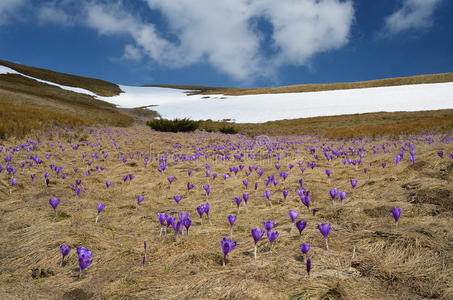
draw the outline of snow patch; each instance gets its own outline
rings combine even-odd
[[[295,93],[269,94],[234,96],[212,95],[186,95],[187,91],[172,88],[119,86],[124,92],[119,95],[110,97],[101,97],[85,89],[65,86],[42,80],[21,74],[26,77],[71,91],[90,95],[123,108],[147,107],[158,112],[163,118],[190,118],[194,120],[204,120],[208,119],[217,120],[230,119],[240,123],[258,123],[286,119],[378,112],[413,111],[447,109],[453,109],[453,82],[447,83],[439,83],[356,89]],[[0,74],[5,73],[20,74],[14,70],[0,65]]]

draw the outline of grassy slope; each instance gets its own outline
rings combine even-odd
[[[0,60],[0,64],[15,70],[20,73],[39,79],[56,83],[67,86],[84,88],[93,92],[101,96],[113,96],[121,93],[119,86],[113,83],[98,79],[90,78],[68,74],[24,65],[3,60]]]
[[[232,124],[237,128],[240,133],[254,136],[263,134],[270,135],[287,135],[310,134],[314,132],[318,134],[333,138],[374,136],[379,135],[395,135],[403,132],[416,133],[429,131],[433,130],[448,131],[453,129],[453,109],[448,110],[425,111],[411,112],[385,112],[332,116],[295,119],[275,121],[259,124]],[[228,123],[223,122],[201,121],[201,128],[214,131],[223,126],[233,125]]]
[[[114,126],[127,126],[132,124],[134,119],[130,116],[120,113],[112,104],[98,100],[91,96],[77,93],[46,84],[17,74],[0,74],[0,114],[4,122],[0,123],[0,136],[22,136],[33,130],[39,130],[48,129],[54,126],[58,126],[62,127],[69,126],[93,125],[94,124]]]
[[[68,91],[52,86],[15,74],[2,74],[0,78],[0,109],[4,118],[10,120],[0,125],[0,135],[22,135],[28,132],[18,128],[36,128],[47,127],[51,124],[65,126],[74,122],[82,122],[87,125],[97,124],[123,126],[131,125],[134,121],[143,122],[157,116],[156,112],[142,108],[130,109],[114,109],[114,105],[95,99],[91,96]],[[272,135],[304,134],[314,132],[332,137],[369,136],[380,134],[395,134],[403,131],[414,132],[437,129],[445,131],[453,128],[453,110],[418,112],[379,113],[286,120],[256,124],[235,124],[241,133],[251,135],[267,134]],[[224,93],[229,95],[315,91],[323,90],[424,83],[453,81],[453,73],[396,78],[362,82],[288,86],[273,88],[243,89],[227,89],[219,87],[193,86],[174,86],[158,85],[162,87],[180,88],[208,94],[217,93]],[[65,85],[80,87],[87,89],[102,95],[117,95],[120,91],[117,85],[100,80],[60,73],[22,65],[0,60],[0,63],[28,75]],[[54,112],[62,115],[46,122],[42,122],[33,116],[30,109],[36,108]],[[201,127],[208,130],[216,130],[226,123],[203,121]],[[17,120],[11,117],[11,105],[15,105],[16,116],[22,115]],[[71,121],[62,122],[66,114]],[[28,125],[20,124],[21,120],[28,120]],[[9,104],[8,108],[3,104]]]
[[[211,94],[238,95],[268,94],[279,93],[287,93],[308,92],[334,90],[378,87],[417,84],[430,83],[453,82],[453,73],[445,73],[441,74],[434,74],[392,78],[367,81],[340,83],[314,84],[308,84],[285,86],[270,88],[229,88],[215,87],[197,86],[175,85],[145,85],[147,86],[164,87],[190,90],[194,94]]]
[[[314,170],[308,169],[302,174],[297,167],[297,161],[312,161],[305,147],[311,145],[308,137],[304,138],[307,144],[288,145],[300,148],[300,155],[285,157],[282,150],[281,171],[287,172],[289,163],[296,165],[284,185],[290,192],[286,202],[282,202],[283,181],[275,187],[271,186],[273,206],[266,205],[262,195],[264,178],[277,172],[275,168],[276,160],[244,161],[245,169],[230,177],[224,186],[222,179],[210,180],[211,226],[198,218],[195,207],[204,202],[205,163],[210,163],[213,172],[220,174],[242,162],[201,160],[197,162],[170,162],[165,175],[158,173],[156,162],[144,169],[142,159],[129,159],[129,154],[148,153],[150,144],[154,151],[167,152],[171,144],[182,144],[182,153],[190,155],[191,146],[203,147],[209,144],[245,143],[242,138],[212,134],[196,135],[150,133],[140,127],[119,131],[129,134],[114,138],[128,159],[128,163],[119,163],[109,144],[110,137],[99,131],[92,134],[76,132],[71,138],[73,142],[81,137],[90,143],[100,142],[103,146],[95,152],[107,151],[109,159],[94,159],[90,176],[83,176],[87,166],[81,159],[81,153],[89,154],[96,150],[83,144],[78,151],[73,151],[64,138],[57,136],[42,137],[37,151],[16,153],[12,163],[18,170],[16,177],[19,183],[10,196],[7,174],[0,172],[0,298],[63,299],[146,299],[325,299],[452,299],[451,277],[453,268],[453,162],[447,158],[441,159],[435,154],[442,149],[446,156],[453,152],[452,144],[424,144],[413,141],[418,161],[412,165],[407,160],[408,152],[398,167],[392,164],[396,149],[391,153],[373,155],[370,145],[360,168],[344,167],[339,158],[328,165],[321,159]],[[234,229],[234,238],[239,244],[228,256],[228,264],[222,268],[220,242],[222,236],[229,236],[228,214],[238,214],[232,199],[245,191],[242,181],[249,165],[258,164],[265,172],[261,179],[253,172],[248,178],[251,183],[260,182],[258,191],[249,190],[250,196],[247,213],[242,205]],[[193,221],[189,237],[183,236],[176,242],[170,226],[168,236],[159,237],[158,211],[169,213],[173,210],[189,212]],[[298,220],[308,221],[301,241],[311,245],[312,274],[308,278],[300,249],[297,229],[290,232],[291,225],[288,215],[289,209],[297,209],[301,214]],[[253,259],[253,243],[249,229],[260,226],[267,218],[276,222],[275,230],[281,233],[270,252],[266,236],[258,245],[258,259]],[[62,140],[65,151],[44,161],[43,169],[35,167],[21,171],[20,162],[32,154],[42,158],[52,151],[45,143]],[[76,246],[85,246],[93,251],[93,264],[87,269],[85,278],[79,280]],[[42,174],[49,164],[61,165],[68,176],[64,184],[52,174],[48,194],[45,190]],[[311,207],[319,210],[316,216],[308,213],[295,192],[299,178],[303,178],[305,187],[311,191]],[[348,193],[344,207],[333,208],[328,192],[333,186]],[[328,251],[315,225],[326,221],[332,224]],[[77,179],[82,179],[87,191],[77,198],[69,186]],[[398,232],[389,214],[393,206],[402,207]],[[48,202],[50,196],[62,197],[56,218]],[[59,248],[63,243],[73,248],[63,267]],[[96,203],[106,203],[106,209],[101,214],[99,223],[95,225]],[[144,240],[148,243],[146,267],[141,267]],[[135,174],[135,179],[130,183],[122,184],[123,174]],[[188,196],[184,193],[187,180],[196,185]],[[185,194],[178,208],[172,199],[172,195]],[[139,192],[146,198],[137,211],[135,205]],[[358,184],[352,193],[349,178],[358,178]],[[330,185],[324,173],[325,168],[333,170]],[[12,147],[26,140],[3,143],[3,147]],[[100,175],[95,169],[96,164],[107,168]],[[166,176],[176,176],[170,188]],[[110,190],[105,189],[105,180],[113,181]],[[30,181],[30,173],[38,173],[34,183]],[[368,166],[369,177],[362,172],[362,166]],[[385,140],[372,142],[379,148]],[[191,177],[186,176],[188,168],[194,171]],[[387,162],[387,169],[380,168],[381,162]],[[79,175],[72,172],[74,167],[80,168]],[[347,142],[345,149],[353,144]]]

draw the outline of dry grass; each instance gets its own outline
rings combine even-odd
[[[63,138],[51,133],[41,138],[37,151],[15,153],[12,164],[17,170],[18,185],[9,196],[9,180],[4,170],[0,177],[0,298],[5,299],[83,299],[346,299],[451,299],[453,295],[451,284],[453,256],[452,210],[453,192],[453,163],[447,156],[453,152],[452,144],[433,143],[429,145],[413,140],[418,161],[412,165],[405,159],[397,168],[392,163],[396,151],[374,155],[368,150],[362,165],[369,167],[369,177],[363,173],[362,168],[346,167],[338,159],[328,165],[321,159],[314,170],[308,169],[302,174],[297,168],[297,161],[312,161],[306,146],[344,142],[302,136],[305,144],[292,143],[302,138],[280,137],[283,172],[291,162],[296,165],[284,185],[291,192],[286,202],[282,201],[283,183],[272,188],[273,207],[263,202],[264,177],[278,173],[274,167],[276,160],[233,162],[224,163],[211,157],[207,160],[172,162],[173,153],[191,155],[193,146],[244,144],[253,141],[243,137],[204,133],[188,134],[166,134],[153,132],[146,128],[102,129],[73,132],[71,137]],[[233,232],[238,245],[228,257],[228,264],[223,268],[220,239],[230,234],[226,216],[237,211],[231,200],[245,191],[242,183],[248,166],[255,164],[264,169],[263,179],[254,173],[249,176],[250,185],[259,182],[258,192],[251,192],[247,213],[242,205]],[[189,236],[179,237],[176,243],[173,233],[159,238],[159,226],[156,214],[161,211],[172,214],[181,211],[189,212],[193,221]],[[257,261],[253,259],[253,244],[249,229],[260,226],[267,219],[274,220],[280,234],[271,253],[267,240],[259,243]],[[309,253],[313,266],[311,277],[307,277],[296,230],[290,231],[289,209],[296,209],[302,213],[299,218],[308,222],[301,241],[312,244]],[[205,162],[220,176],[211,183],[211,225],[200,221],[194,209],[204,201]],[[137,151],[147,155],[151,146],[153,153],[167,153],[174,144],[184,145],[169,155],[169,165],[164,175],[157,173],[157,161],[144,168],[142,158],[128,158]],[[85,278],[79,280],[75,246],[85,246],[93,250],[93,264],[87,269]],[[304,185],[312,194],[312,207],[319,210],[315,217],[306,211],[294,191],[299,178],[304,178]],[[42,174],[49,164],[60,165],[68,176],[64,184],[52,172],[49,193],[45,192]],[[333,186],[349,193],[344,206],[334,209],[328,195]],[[19,163],[32,154],[45,159],[44,167],[21,170]],[[332,226],[328,252],[316,227],[319,222],[330,222]],[[224,186],[221,176],[230,166],[245,164],[244,170],[230,177]],[[397,232],[389,214],[392,206],[400,206],[403,212]],[[73,247],[65,265],[60,267],[59,247],[63,243]],[[69,185],[80,178],[88,191],[77,198]],[[50,196],[62,197],[56,218],[48,202]],[[61,143],[66,150],[46,160],[45,153],[54,154],[47,142],[55,144],[54,149]],[[26,141],[12,139],[0,142],[2,147],[13,147]],[[96,205],[100,201],[107,205],[96,225]],[[147,264],[141,267],[144,240],[148,243]],[[109,159],[91,159],[91,153],[109,153]],[[81,153],[86,153],[93,162],[91,168],[81,161]],[[369,150],[371,143],[379,147],[387,140],[362,141]],[[144,194],[145,200],[136,211],[135,206],[137,194]],[[135,179],[130,183],[121,183],[124,174],[135,174]],[[178,208],[172,199],[172,195],[185,194]],[[187,181],[195,183],[195,189],[187,196],[185,188]],[[129,160],[123,164],[116,157],[120,150]],[[349,183],[351,177],[360,181],[353,192]],[[330,185],[324,173],[325,168],[333,170]],[[81,145],[78,151],[71,150],[68,140]],[[176,176],[176,181],[169,187],[166,176]],[[112,137],[121,149],[111,149]],[[105,189],[105,180],[113,181],[110,190]],[[36,181],[31,184],[30,173],[37,173]],[[444,150],[445,157],[441,160],[435,153]],[[107,168],[98,174],[95,165]],[[387,162],[387,169],[380,168],[380,162]],[[88,168],[93,175],[82,176]],[[81,169],[76,175],[71,169],[75,167]],[[351,146],[353,142],[347,141],[344,148]],[[194,170],[189,179],[187,169]],[[300,150],[299,155],[294,153],[294,147]],[[95,143],[101,143],[100,147],[91,147]],[[293,154],[285,157],[285,150]],[[78,140],[87,140],[88,146]]]
[[[34,131],[53,129],[55,126],[72,128],[93,123],[79,117],[63,113],[56,112],[51,110],[41,109],[4,103],[0,103],[0,118],[2,121],[0,124],[0,137],[11,137],[9,136],[23,137]]]
[[[407,77],[399,77],[366,81],[337,83],[315,84],[307,84],[284,86],[272,88],[232,88],[214,87],[198,86],[176,85],[145,85],[148,86],[174,88],[192,91],[190,94],[203,94],[207,95],[214,94],[219,94],[235,96],[242,95],[268,94],[283,93],[313,92],[320,91],[335,90],[350,89],[405,85],[430,83],[453,82],[453,73],[443,73],[439,74],[420,75]]]
[[[135,119],[131,112],[123,112],[110,103],[98,100],[89,95],[76,93],[43,83],[37,81],[17,74],[8,74],[4,75],[0,75],[0,111],[2,123],[0,125],[0,136],[15,136],[22,137],[34,130],[44,130],[49,129],[55,126],[64,127],[68,127],[97,124],[115,126],[127,126],[132,124]]]
[[[370,137],[375,137],[379,135],[398,135],[402,133],[416,133],[427,132],[435,130],[446,132],[453,128],[453,110],[438,110],[434,111],[400,112],[385,112],[345,115],[307,118],[274,121],[256,124],[250,123],[232,124],[238,129],[240,133],[252,136],[260,135],[264,134],[277,136],[280,135],[294,135],[311,134],[315,132],[320,135],[331,138]],[[233,123],[222,122],[203,121],[200,127],[211,131],[215,131],[222,127]]]
[[[93,92],[101,96],[112,96],[120,94],[122,92],[118,85],[103,80],[62,73],[53,71],[24,65],[3,60],[0,60],[0,64],[15,70],[20,73],[39,79],[56,83],[67,86],[84,88]]]

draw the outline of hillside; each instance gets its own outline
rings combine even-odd
[[[18,72],[35,78],[60,84],[66,86],[84,88],[100,96],[112,96],[120,94],[121,90],[117,84],[98,79],[85,77],[62,73],[40,68],[28,66],[3,60],[0,60],[0,65],[8,67]]]
[[[57,126],[70,128],[89,125],[114,126],[128,126],[134,123],[136,113],[130,110],[117,109],[115,105],[99,99],[91,95],[76,92],[36,80],[43,80],[63,85],[89,90],[99,95],[118,95],[121,91],[117,85],[101,80],[77,76],[41,69],[0,60],[0,64],[23,74],[0,74],[0,120],[0,137],[21,137],[33,131],[47,130]],[[154,116],[153,112],[145,111],[150,116]]]
[[[151,87],[131,87],[121,86],[101,80],[61,73],[0,60],[0,64],[19,73],[0,74],[0,116],[3,121],[0,125],[0,136],[5,137],[15,136],[21,137],[32,131],[37,132],[55,127],[104,126],[128,126],[141,123],[160,115],[167,118],[166,111],[188,113],[205,111],[199,120],[203,120],[199,129],[214,131],[225,125],[231,126],[231,122],[212,121],[214,113],[239,112],[253,111],[261,116],[257,109],[267,109],[267,114],[272,113],[273,121],[242,122],[233,125],[240,133],[250,135],[293,135],[310,133],[315,130],[320,134],[332,137],[369,136],[380,134],[392,135],[401,132],[417,132],[435,130],[447,131],[453,129],[453,110],[445,106],[433,105],[434,102],[445,103],[445,99],[433,96],[433,101],[422,101],[420,106],[400,106],[399,110],[388,112],[374,112],[356,113],[357,105],[363,97],[369,99],[369,93],[361,93],[361,88],[388,86],[395,88],[424,83],[439,83],[453,81],[453,73],[396,78],[362,82],[304,85],[270,88],[244,89],[198,86],[176,85],[156,85],[152,94],[147,91]],[[345,89],[354,89],[347,93],[350,108],[325,116],[298,118],[293,112],[306,111],[302,102],[292,102],[290,110],[285,107],[292,101],[304,97],[308,101],[320,95],[307,96],[312,92],[330,90],[340,92]],[[274,96],[280,97],[279,103],[288,103],[279,107],[280,115],[272,108],[265,108],[271,103],[275,103]],[[216,94],[235,95],[244,95],[228,106],[224,99],[230,100],[229,96],[215,96]],[[250,102],[256,93],[263,93],[259,99],[264,105],[258,106]],[[213,106],[207,110],[202,107],[206,104],[211,105],[217,101],[222,107]],[[237,105],[248,105],[251,109],[244,109]],[[418,85],[427,95],[434,95]],[[188,97],[184,91],[189,91],[193,96]],[[197,102],[189,102],[194,97],[198,98]],[[73,88],[85,89],[85,93]],[[216,120],[232,118],[227,116]],[[379,110],[385,110],[384,106],[380,106]],[[288,91],[293,94],[282,95]],[[297,96],[296,92],[305,92]],[[353,100],[351,96],[358,93]],[[313,100],[315,104],[321,101]]]
[[[232,96],[266,94],[287,93],[311,92],[350,89],[355,89],[407,85],[431,83],[453,82],[453,73],[442,73],[440,74],[433,74],[391,78],[366,81],[334,83],[318,84],[305,84],[265,88],[233,88],[215,87],[199,86],[177,85],[144,85],[151,87],[162,87],[189,90],[191,94],[202,94],[206,95],[219,94]]]

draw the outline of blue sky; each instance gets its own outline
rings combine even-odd
[[[433,73],[453,72],[453,1],[446,0],[270,0],[11,0],[0,0],[0,58],[58,71],[103,79],[117,83],[131,85],[154,84],[182,84],[239,87],[272,86],[311,83],[344,82]]]

